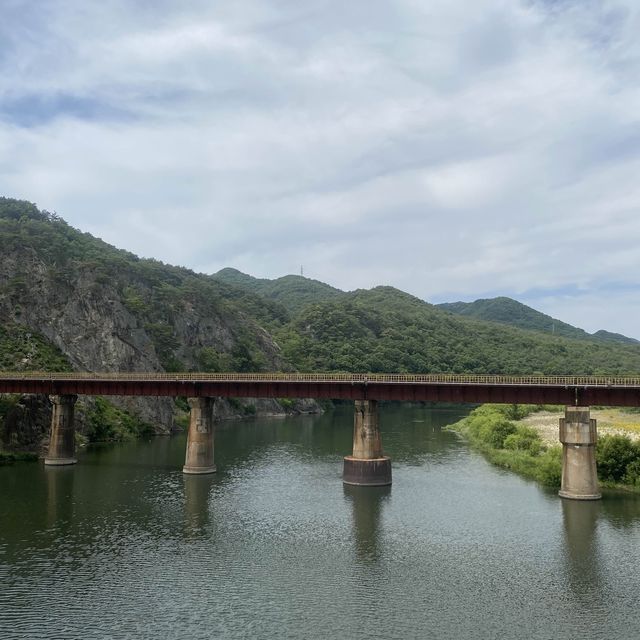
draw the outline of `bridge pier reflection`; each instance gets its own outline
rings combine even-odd
[[[379,414],[376,400],[355,400],[353,447],[353,455],[344,457],[343,480],[345,484],[365,486],[377,486],[390,485],[392,481],[391,464],[390,458],[383,454],[379,424]]]
[[[597,477],[595,450],[597,439],[596,419],[590,419],[590,412],[589,407],[566,406],[565,417],[560,419],[560,441],[563,445],[562,460],[562,480],[559,495],[564,498],[580,500],[596,500],[601,498]]]
[[[355,541],[357,557],[363,561],[377,561],[380,556],[380,532],[381,526],[380,522],[384,505],[388,501],[391,494],[391,487],[387,485],[374,488],[366,488],[344,484],[343,486],[345,499],[351,503],[353,518],[353,532]]]
[[[185,463],[182,473],[189,474],[206,474],[216,472],[214,461],[214,431],[213,414],[214,398],[206,397],[189,397],[188,402],[190,409],[190,421],[188,430]]]
[[[77,463],[75,455],[75,436],[74,409],[77,399],[77,395],[69,394],[67,395],[52,395],[48,397],[53,405],[50,434],[50,442],[47,456],[45,457],[44,464],[54,466],[69,465]]]
[[[75,469],[68,467],[51,466],[44,471],[46,479],[47,493],[47,526],[51,527],[63,522],[69,524],[73,517],[74,505],[73,494],[76,471]]]
[[[591,598],[593,602],[600,602],[602,597],[603,579],[601,571],[601,555],[598,542],[597,527],[603,503],[595,502],[582,502],[565,500],[561,503],[565,536],[564,555],[567,566],[566,576],[569,586],[577,598],[584,602]]]
[[[210,523],[209,506],[209,498],[212,487],[216,477],[212,475],[202,475],[200,476],[188,474],[183,477],[184,483],[185,506],[184,507],[184,533],[186,538],[193,539],[197,538],[205,534],[207,528]]]

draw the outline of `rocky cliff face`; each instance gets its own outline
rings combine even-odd
[[[26,282],[29,286],[20,286],[0,295],[0,322],[12,322],[23,325],[45,337],[65,355],[75,371],[162,371],[153,344],[134,316],[123,306],[116,291],[108,283],[98,284],[90,271],[79,273],[77,277],[69,280],[62,280],[30,249],[5,252],[0,258],[0,280],[7,282]],[[173,426],[173,402],[169,399],[116,398],[116,404],[139,415],[142,419],[153,424],[158,432],[168,432]]]
[[[242,309],[242,303],[228,300],[229,285],[216,284],[203,276],[152,261],[143,261],[68,227],[64,222],[30,210],[20,217],[11,212],[3,218],[0,206],[0,327],[23,327],[45,338],[65,356],[71,368],[80,371],[145,371],[222,369],[249,370],[260,368],[274,370],[286,368],[271,335]],[[175,403],[171,398],[112,397],[109,401],[149,423],[157,433],[168,433],[174,426]],[[22,433],[31,432],[31,413],[15,409],[12,420],[16,431],[22,418]],[[275,401],[260,401],[249,412],[284,413],[284,409]],[[220,416],[244,415],[248,412],[241,404],[220,403]],[[13,365],[25,369],[34,368],[26,357]],[[40,403],[40,417],[46,413],[46,403]],[[300,403],[299,409],[314,409]]]

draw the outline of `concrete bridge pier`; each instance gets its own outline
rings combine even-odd
[[[562,481],[559,496],[566,498],[580,500],[596,500],[601,498],[597,477],[595,450],[597,439],[596,419],[590,419],[590,412],[589,407],[581,407],[567,406],[565,410],[565,417],[560,419],[560,441],[563,445],[562,468]]]
[[[76,464],[77,460],[75,456],[75,439],[74,408],[78,395],[68,394],[66,395],[52,395],[48,397],[53,405],[51,423],[49,451],[44,461],[45,465],[58,466]]]
[[[356,400],[355,405],[353,442],[353,455],[344,457],[343,482],[350,485],[373,486],[390,485],[392,481],[391,462],[389,457],[383,455],[379,424],[379,415],[376,400]]]
[[[214,398],[208,397],[193,397],[188,399],[190,410],[190,419],[187,440],[185,463],[182,473],[189,474],[206,474],[216,472],[216,467],[214,463],[214,437],[213,412]]]

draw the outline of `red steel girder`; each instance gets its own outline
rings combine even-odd
[[[405,401],[423,401],[461,403],[495,403],[628,406],[640,406],[640,388],[633,385],[602,386],[546,384],[508,384],[481,382],[476,383],[408,382],[329,380],[325,381],[292,379],[256,380],[183,379],[150,375],[148,379],[141,377],[134,379],[119,379],[84,376],[76,379],[37,377],[20,378],[18,374],[14,377],[0,377],[0,393],[20,393],[139,396],[181,396],[299,398],[317,398],[359,400],[365,399]]]

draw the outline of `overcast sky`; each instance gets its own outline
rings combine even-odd
[[[72,225],[140,255],[210,273],[228,265],[263,278],[300,272],[343,289],[390,284],[433,302],[507,295],[590,331],[604,328],[640,338],[640,8],[638,0],[303,0],[0,0],[0,194],[26,199],[62,216]]]

